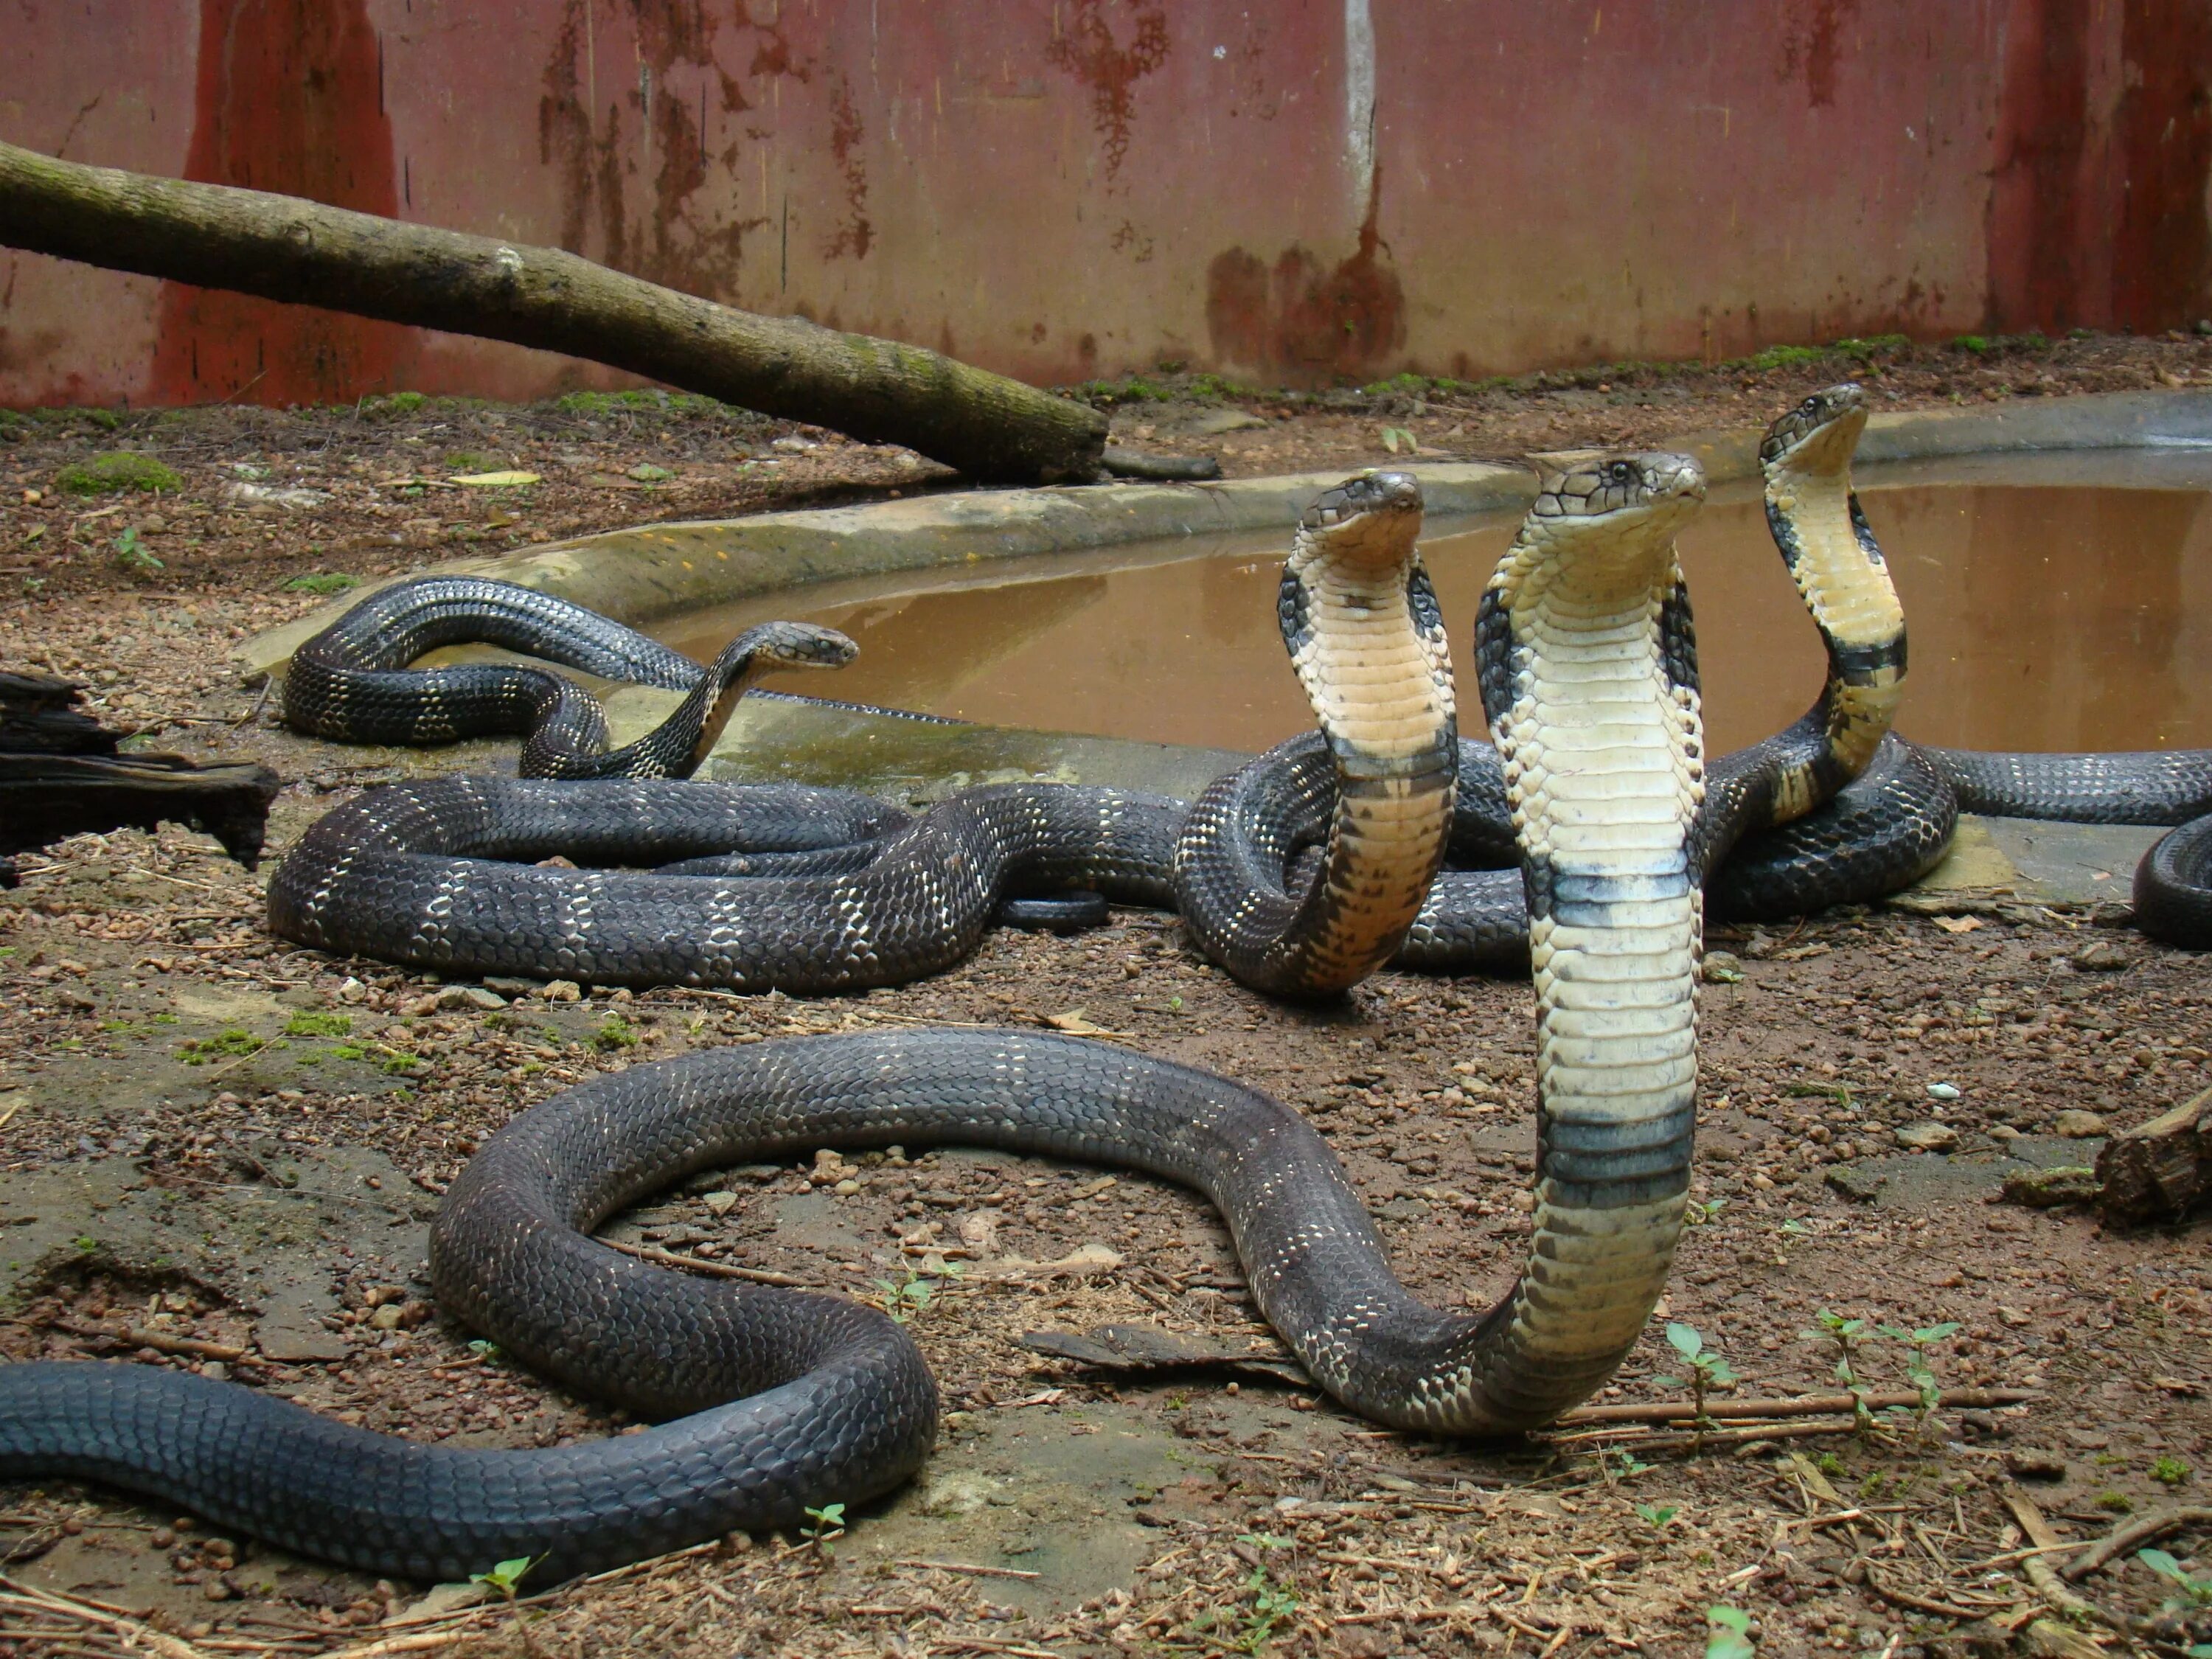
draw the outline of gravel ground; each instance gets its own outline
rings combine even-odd
[[[424,1590],[327,1571],[86,1487],[0,1487],[0,1659],[19,1653],[310,1653],[350,1644],[459,1654],[1685,1653],[1703,1650],[1709,1607],[1740,1608],[1762,1654],[1998,1652],[2050,1605],[2033,1527],[2081,1540],[2196,1496],[2212,1437],[2212,1283],[2196,1231],[2106,1232],[2088,1214],[1991,1203],[2006,1170],[2090,1160],[2096,1140],[2212,1085],[2203,963],[2075,912],[1935,916],[1876,909],[1730,935],[1706,996],[1698,1210],[1666,1310],[1733,1364],[1742,1396],[1831,1389],[1838,1352],[1821,1311],[1867,1321],[1856,1364],[1875,1388],[1908,1389],[1906,1346],[1874,1327],[1926,1330],[1941,1385],[2027,1389],[2025,1404],[1728,1431],[1699,1449],[1673,1431],[1586,1423],[1518,1447],[1461,1447],[1373,1429],[1307,1390],[1250,1370],[1117,1376],[1039,1355],[1024,1334],[1139,1323],[1270,1354],[1222,1229],[1199,1200],[1143,1177],[952,1150],[719,1172],[609,1230],[631,1245],[905,1304],[951,1413],[937,1457],[915,1490],[851,1516],[833,1551],[793,1538],[739,1539],[507,1606],[444,1608]],[[422,1222],[483,1134],[584,1075],[704,1046],[885,1023],[1056,1024],[1238,1076],[1308,1113],[1345,1157],[1411,1286],[1440,1305],[1486,1305],[1510,1280],[1526,1226],[1532,1000],[1526,985],[1383,975],[1329,1010],[1277,1007],[1222,980],[1164,917],[1134,912],[1073,940],[999,933],[961,970],[899,990],[824,1000],[452,986],[283,948],[261,927],[262,885],[195,835],[81,836],[39,857],[0,904],[0,1264],[14,1285],[0,1355],[120,1356],[233,1376],[369,1427],[467,1444],[532,1446],[611,1431],[611,1416],[477,1349],[426,1301]],[[235,641],[322,601],[300,586],[652,518],[720,515],[943,485],[914,457],[651,394],[521,409],[445,403],[0,422],[0,662],[86,678],[100,716],[167,750],[266,761],[292,781],[271,817],[271,852],[388,768],[274,729],[228,658]],[[1305,399],[1231,396],[1181,375],[1116,388],[1116,432],[1254,473],[1381,460],[1385,428],[1455,453],[1623,442],[1751,421],[1854,368],[1900,405],[2187,382],[2212,369],[2212,341],[2094,340],[1898,349],[1674,374],[1616,366],[1532,384]],[[161,495],[70,494],[67,473],[118,448],[155,457],[179,476]],[[2124,1557],[2078,1589],[2117,1617],[2154,1617],[2176,1590]],[[1681,1364],[1656,1324],[1604,1400],[1673,1401]],[[528,489],[449,485],[458,473],[539,472]],[[508,764],[497,746],[467,745],[429,766]],[[2191,1565],[2209,1534],[2191,1522],[2163,1546]],[[2191,1634],[2173,1613],[2154,1638],[2177,1653]]]

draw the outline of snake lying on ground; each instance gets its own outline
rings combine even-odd
[[[690,984],[814,993],[899,982],[945,969],[971,952],[1007,897],[1089,888],[1120,902],[1172,906],[1177,859],[1202,860],[1212,830],[1180,800],[1110,789],[1034,783],[968,789],[915,821],[850,793],[638,779],[562,781],[461,777],[388,786],[329,813],[288,854],[269,891],[271,930],[299,943],[452,974],[530,974],[609,984]],[[1285,611],[1346,800],[1322,881],[1306,904],[1251,908],[1218,884],[1185,892],[1187,917],[1282,993],[1322,994],[1358,979],[1393,949],[1439,859],[1450,810],[1453,708],[1442,623],[1412,548],[1420,520],[1419,485],[1403,474],[1364,474],[1323,495],[1307,515],[1284,581]],[[604,733],[595,701],[543,670],[440,669],[434,714],[408,714],[405,674],[385,666],[459,635],[449,592],[414,583],[359,626],[349,613],[302,653],[348,666],[314,670],[299,706],[342,736],[484,731],[520,701],[562,713],[564,733]],[[477,605],[499,619],[497,637],[580,666],[627,662],[672,681],[699,669],[580,607],[513,590]],[[695,755],[705,684],[656,733],[658,755]],[[571,734],[552,747],[581,767],[598,742]],[[555,855],[591,868],[543,867]]]
[[[473,576],[434,576],[397,584],[362,601],[295,652],[283,683],[283,719],[299,733],[360,743],[436,744],[474,735],[523,734],[522,776],[568,779],[688,777],[718,740],[753,673],[767,665],[837,667],[851,661],[858,648],[842,633],[809,624],[775,621],[744,629],[706,667],[570,602],[513,584]],[[546,658],[603,678],[689,693],[657,729],[618,750],[608,751],[604,710],[595,697],[564,677],[523,665],[474,663],[426,670],[407,665],[437,646],[465,642],[496,645]]]
[[[861,1502],[910,1476],[933,1443],[937,1397],[911,1338],[877,1311],[839,1298],[669,1274],[591,1241],[587,1231],[618,1209],[690,1171],[817,1149],[954,1141],[1135,1167],[1199,1188],[1225,1216],[1258,1304],[1323,1389],[1376,1421],[1418,1431],[1481,1435],[1539,1425],[1587,1396],[1620,1363],[1661,1294],[1684,1217],[1694,1115],[1701,729],[1694,656],[1672,542],[1704,491],[1695,464],[1674,456],[1603,461],[1553,480],[1485,592],[1477,623],[1482,693],[1517,807],[1538,1002],[1534,1233],[1523,1273],[1504,1300],[1480,1317],[1428,1309],[1397,1283],[1358,1194],[1322,1139],[1290,1109],[1225,1079],[1111,1047],[1027,1032],[862,1032],[710,1051],[600,1078],[535,1108],[491,1138],[448,1194],[432,1236],[432,1277],[441,1304],[517,1356],[580,1389],[674,1421],[589,1444],[520,1452],[418,1445],[351,1427],[236,1384],[132,1364],[46,1363],[0,1366],[0,1477],[82,1477],[153,1494],[283,1546],[368,1571],[447,1580],[526,1556],[545,1582],[727,1533],[798,1524],[809,1507]]]

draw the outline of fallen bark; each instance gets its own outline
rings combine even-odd
[[[2099,1155],[2095,1170],[2101,1188],[2100,1201],[2106,1216],[2115,1220],[2138,1222],[2179,1219],[2204,1198],[2212,1182],[2212,1088],[2139,1127],[2112,1135]]]
[[[52,676],[0,673],[0,889],[16,884],[11,854],[44,848],[70,836],[130,827],[152,830],[164,819],[213,835],[230,855],[251,870],[264,845],[267,810],[282,784],[274,773],[258,764],[241,763],[203,767],[177,756],[116,754],[118,736],[73,706],[82,687]]]
[[[860,440],[903,445],[986,482],[1091,482],[1099,473],[1108,422],[1097,410],[920,347],[743,312],[613,271],[571,253],[383,219],[284,196],[82,166],[0,143],[0,242],[107,268],[578,356],[774,416],[830,427]]]

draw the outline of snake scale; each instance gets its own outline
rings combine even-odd
[[[447,1579],[525,1555],[550,1580],[727,1532],[796,1524],[810,1505],[862,1501],[908,1477],[933,1443],[937,1396],[909,1336],[880,1313],[849,1301],[666,1274],[592,1242],[588,1230],[632,1201],[696,1170],[815,1149],[953,1140],[1135,1167],[1196,1187],[1224,1213],[1260,1305],[1323,1389],[1377,1421],[1439,1432],[1493,1433],[1538,1425],[1586,1396],[1620,1364],[1661,1293],[1683,1218],[1693,1123],[1702,740],[1694,658],[1673,536],[1704,495],[1693,462],[1643,456],[1554,478],[1486,592],[1477,623],[1482,696],[1514,790],[1538,995],[1538,1136],[1534,1238],[1512,1291],[1480,1317],[1427,1309],[1396,1282],[1363,1203],[1325,1143],[1292,1109],[1226,1079],[1098,1043],[1004,1030],[865,1032],[710,1051],[598,1079],[528,1111],[489,1139],[449,1194],[433,1231],[432,1278],[441,1304],[517,1355],[575,1387],[670,1421],[586,1445],[518,1452],[419,1445],[350,1427],[237,1385],[136,1365],[33,1364],[0,1367],[0,1475],[75,1475],[156,1495],[290,1548],[371,1571]]]

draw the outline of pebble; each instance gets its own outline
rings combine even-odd
[[[538,988],[537,994],[543,1000],[549,1002],[576,1002],[582,999],[582,988],[577,981],[566,980],[556,980],[546,983]]]
[[[1733,953],[1723,951],[1708,951],[1704,957],[1700,970],[1701,978],[1707,983],[1740,983],[1746,978],[1741,959]]]
[[[2005,1452],[2003,1462],[2007,1471],[2016,1478],[2053,1481],[2063,1480],[2068,1473],[2065,1460],[2055,1452],[2043,1449],[2021,1448]]]
[[[2081,1109],[2068,1109],[2058,1113],[2053,1121],[2053,1130],[2061,1137],[2077,1139],[2103,1136],[2108,1132],[2105,1119],[2097,1113]]]
[[[1950,1125],[1931,1121],[1924,1121],[1908,1125],[1896,1131],[1896,1139],[1902,1145],[1911,1149],[1929,1152],[1948,1151],[1959,1144],[1959,1132]]]
[[[727,1215],[737,1205],[738,1201],[737,1194],[726,1190],[719,1190],[706,1193],[702,1198],[703,1204],[714,1214],[719,1217]]]
[[[2116,971],[2128,967],[2133,960],[2131,954],[2109,940],[2099,939],[2092,942],[2069,958],[2072,966],[2079,971]]]
[[[861,1190],[861,1183],[856,1179],[848,1178],[837,1182],[833,1188],[835,1194],[840,1196],[851,1196],[858,1194]]]
[[[508,1006],[507,998],[484,987],[473,985],[450,985],[442,988],[436,995],[436,1007],[442,1009],[475,1008],[488,1011],[504,1008]]]

